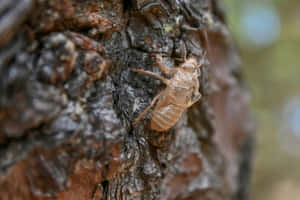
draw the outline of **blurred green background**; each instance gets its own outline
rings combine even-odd
[[[300,199],[300,0],[224,0],[224,5],[227,11],[227,17],[229,26],[241,55],[244,64],[243,66],[247,82],[252,94],[252,106],[255,113],[258,125],[256,151],[252,183],[251,200],[293,200]]]

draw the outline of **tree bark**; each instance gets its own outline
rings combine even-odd
[[[190,200],[247,199],[251,169],[251,161],[253,145],[253,122],[249,110],[249,97],[243,82],[239,57],[231,39],[225,22],[224,11],[217,0],[107,0],[99,1],[89,0],[3,0],[0,4],[0,182],[0,200],[36,199],[135,199]],[[132,126],[132,122],[150,103],[157,94],[164,89],[164,85],[152,77],[131,72],[130,68],[137,68],[158,72],[155,62],[155,54],[163,55],[167,67],[171,68],[180,64],[185,56],[207,60],[201,70],[202,74],[199,80],[202,99],[186,110],[175,126],[166,132],[158,133],[149,128],[151,112],[144,117],[136,126]]]

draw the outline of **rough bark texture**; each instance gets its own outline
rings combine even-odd
[[[218,0],[36,0],[2,0],[0,4],[0,179],[0,200],[36,199],[135,199],[190,200],[247,199],[251,161],[253,124],[248,111],[248,95],[243,86],[240,70],[239,57],[233,45],[224,20],[224,14]],[[164,88],[163,84],[152,77],[137,74],[130,71],[131,67],[149,70],[159,73],[152,53],[163,54],[168,68],[180,64],[177,58],[183,58],[186,50],[188,57],[194,56],[200,59],[205,56],[208,62],[203,66],[200,79],[202,99],[186,111],[176,125],[169,132],[159,133],[149,130],[150,112],[135,128],[131,123],[149,104],[155,95]]]

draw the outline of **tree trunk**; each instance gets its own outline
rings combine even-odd
[[[239,58],[225,23],[223,11],[217,0],[107,0],[99,1],[89,0],[2,0],[0,4],[0,182],[0,200],[36,199],[133,199],[190,200],[247,199],[251,165],[253,123],[248,108],[249,96],[243,84]],[[202,99],[186,110],[173,128],[165,132],[157,132],[150,129],[151,111],[135,126],[131,124],[143,111],[157,94],[164,90],[165,86],[153,77],[132,72],[129,68],[136,68],[148,70],[158,73],[154,55],[162,55],[167,67],[179,66],[184,60],[185,56],[205,60],[199,80]]]

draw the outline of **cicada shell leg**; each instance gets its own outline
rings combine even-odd
[[[158,74],[153,73],[153,72],[140,69],[137,69],[131,68],[131,71],[139,73],[147,74],[153,76],[158,79],[162,81],[167,85],[169,84],[169,80],[163,77],[158,75]]]
[[[199,100],[200,100],[200,99],[202,95],[199,93],[197,93],[195,97],[189,102],[188,107],[190,107],[191,106]]]
[[[153,106],[159,98],[161,95],[162,94],[159,94],[155,96],[151,103],[139,116],[140,117],[137,117],[133,123],[133,127],[134,126],[141,120],[144,115],[148,113],[148,112]]]

